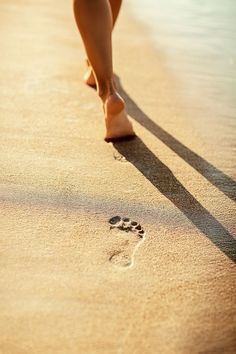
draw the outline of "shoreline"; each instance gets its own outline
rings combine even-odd
[[[63,0],[57,8],[52,0],[37,3],[32,0],[20,4],[15,0],[10,4],[4,0],[0,5],[0,18],[3,30],[3,58],[0,73],[3,99],[0,129],[4,144],[0,155],[1,175],[2,256],[0,286],[3,290],[0,302],[0,347],[4,353],[71,354],[144,354],[156,354],[157,347],[161,354],[182,354],[224,351],[228,354],[235,352],[233,316],[236,312],[234,300],[235,265],[233,260],[236,255],[234,221],[235,204],[230,198],[233,191],[233,181],[223,173],[221,156],[216,156],[195,132],[179,96],[178,85],[149,41],[146,30],[124,10],[121,14],[114,35],[114,65],[116,74],[120,79],[120,90],[125,99],[138,137],[130,142],[108,144],[103,141],[104,126],[101,105],[96,92],[83,84],[84,53],[68,2]],[[137,222],[144,231],[145,239],[141,241],[133,230],[111,229],[108,221],[117,216]]]
[[[213,81],[214,75],[209,73],[211,80],[211,87],[205,86],[204,81],[208,81],[208,62],[201,61],[197,67],[191,69],[191,63],[174,64],[175,58],[174,56],[176,49],[171,53],[170,48],[170,40],[181,41],[177,35],[176,39],[170,30],[169,38],[164,37],[164,41],[158,32],[158,27],[153,27],[147,23],[145,23],[145,19],[141,19],[132,7],[135,5],[131,3],[130,6],[126,6],[125,10],[129,11],[129,14],[142,29],[146,33],[147,41],[153,48],[156,52],[157,57],[159,58],[158,67],[162,67],[164,77],[160,79],[160,84],[167,79],[170,82],[174,83],[174,95],[176,99],[174,103],[176,108],[180,108],[185,117],[183,124],[190,124],[190,130],[194,131],[197,139],[201,139],[199,146],[199,154],[204,156],[220,169],[221,169],[232,178],[236,181],[236,170],[231,166],[235,164],[233,153],[234,147],[235,125],[233,120],[234,112],[233,105],[227,104],[224,100],[225,108],[221,107],[222,103],[219,96],[219,102],[215,103],[217,96],[213,91],[214,83]],[[193,78],[199,81],[201,76],[201,71],[205,73],[202,77],[202,88],[196,86]],[[226,99],[226,91],[224,92],[222,87],[216,86],[215,90],[218,91],[222,90],[222,100]],[[196,56],[186,53],[186,57],[191,61],[196,60]],[[206,149],[201,149],[202,145],[209,146],[209,155],[205,155]],[[177,56],[177,61],[181,60],[180,54],[176,52]],[[215,80],[219,82],[219,78],[215,72]],[[193,37],[191,41],[195,42],[197,38]],[[160,33],[163,27],[160,25]],[[165,95],[169,95],[167,89]],[[190,30],[194,30],[191,26]],[[184,37],[184,41],[188,40]],[[189,50],[191,52],[191,44]],[[194,72],[198,69],[198,73]],[[213,125],[215,129],[211,129]],[[171,84],[168,88],[171,89]],[[219,155],[220,159],[216,157]]]

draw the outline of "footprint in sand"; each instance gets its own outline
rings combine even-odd
[[[119,216],[114,216],[109,220],[110,230],[115,233],[117,238],[119,238],[119,246],[117,250],[113,251],[109,259],[110,262],[119,267],[131,267],[134,263],[134,256],[136,251],[140,244],[145,238],[145,232],[139,223],[133,221],[128,218],[122,218]]]

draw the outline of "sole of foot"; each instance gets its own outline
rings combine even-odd
[[[132,125],[128,117],[123,99],[119,95],[116,91],[115,93],[111,95],[105,100],[103,104],[103,108],[105,115],[106,132],[104,140],[107,142],[115,142],[119,141],[132,139],[136,136],[133,129]],[[96,81],[94,76],[93,71],[88,59],[86,58],[87,70],[84,76],[84,80],[85,84],[93,88],[96,88]]]
[[[106,127],[105,141],[108,142],[130,139],[136,137],[134,132],[133,127],[129,119],[125,109],[125,104],[123,100],[118,93],[111,94],[105,101],[104,104],[105,121]]]
[[[93,72],[92,68],[88,60],[88,59],[85,60],[87,67],[87,69],[84,75],[83,79],[85,83],[85,84],[93,88],[96,88],[96,82]]]
[[[96,83],[91,67],[88,67],[88,68],[85,74],[84,75],[83,79],[86,85],[87,85],[93,88],[96,88]]]
[[[119,216],[113,216],[109,221],[110,228],[113,237],[119,238],[120,246],[116,249],[110,254],[109,261],[114,265],[120,268],[131,268],[134,264],[134,257],[138,247],[140,246],[141,242],[143,242],[145,238],[145,232],[141,225],[135,221],[128,218],[122,218]]]

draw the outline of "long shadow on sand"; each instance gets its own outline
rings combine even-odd
[[[236,241],[226,229],[200,204],[185,188],[172,173],[170,169],[157,158],[147,147],[140,138],[136,137],[130,141],[114,142],[113,144],[117,151],[122,155],[138,169],[150,182],[182,212],[183,212],[188,219],[204,234],[230,259],[234,262],[236,262]]]
[[[125,100],[127,105],[127,109],[130,116],[151,132],[155,136],[159,139],[183,159],[203,176],[212,184],[216,187],[228,197],[234,201],[236,201],[236,183],[233,179],[226,175],[221,171],[194,152],[188,148],[183,144],[150,119],[138,106],[127,93],[123,88],[119,78],[116,74],[115,76],[116,83],[122,96]]]

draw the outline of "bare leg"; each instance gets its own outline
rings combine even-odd
[[[120,11],[122,0],[109,0],[110,5],[111,7],[113,23],[113,29],[115,24]]]
[[[105,115],[106,127],[106,134],[105,139],[110,140],[114,138],[118,138],[127,136],[134,135],[133,129],[125,111],[125,105],[123,100],[119,95],[114,86],[113,78],[112,57],[112,50],[111,35],[113,22],[112,17],[111,7],[108,0],[94,0],[90,1],[86,0],[74,0],[74,12],[76,21],[83,40],[89,61],[94,71],[98,93],[102,100]]]
[[[110,5],[112,14],[112,28],[114,29],[115,24],[120,11],[122,0],[109,0]],[[84,76],[84,82],[88,85],[92,87],[96,87],[96,82],[92,67],[88,59],[86,59],[87,66],[87,70]]]

